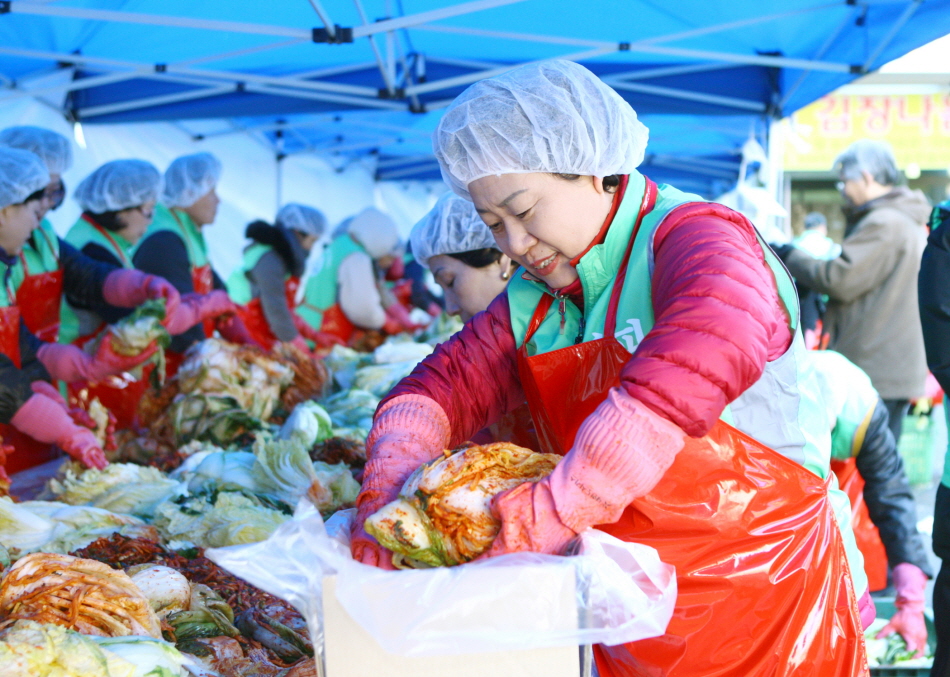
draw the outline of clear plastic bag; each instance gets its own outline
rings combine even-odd
[[[306,617],[315,647],[323,646],[321,594],[324,576],[336,575],[336,598],[354,620],[388,652],[405,656],[428,656],[591,644],[615,645],[664,634],[677,598],[675,568],[662,562],[653,548],[623,541],[593,529],[582,533],[578,555],[566,557],[528,553],[511,554],[450,568],[388,571],[353,561],[349,546],[350,523],[356,511],[340,511],[325,525],[316,509],[302,501],[292,519],[282,524],[268,540],[254,544],[207,550],[208,557],[234,574],[294,605]]]

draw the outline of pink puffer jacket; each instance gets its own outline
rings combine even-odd
[[[673,210],[656,230],[654,241],[655,266],[652,280],[655,323],[621,372],[621,383],[628,393],[696,438],[707,433],[727,405],[759,379],[767,363],[783,354],[793,339],[771,270],[765,261],[752,226],[742,215],[715,203],[690,203]],[[524,401],[516,363],[516,342],[512,332],[507,295],[502,294],[484,311],[469,321],[460,333],[441,345],[387,396],[387,400],[402,394],[419,394],[435,400],[447,414],[452,428],[451,447],[459,444]]]

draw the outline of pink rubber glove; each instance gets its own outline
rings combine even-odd
[[[232,314],[227,314],[215,318],[215,328],[226,341],[242,345],[250,345],[266,350],[250,333],[243,321],[238,315]]]
[[[420,465],[438,456],[449,445],[450,425],[445,412],[434,400],[420,395],[401,395],[385,403],[376,413],[374,423],[366,442],[367,458],[361,490],[356,502],[358,510],[351,532],[351,552],[357,561],[387,569],[393,569],[391,552],[383,547],[363,529],[364,521],[380,508],[395,499],[406,480]]]
[[[289,343],[305,353],[309,355],[311,352],[310,348],[306,341],[302,336],[298,335],[295,338],[288,342]]]
[[[108,275],[103,286],[103,295],[106,302],[113,306],[131,308],[143,304],[146,300],[162,298],[166,299],[166,317],[175,314],[180,301],[179,291],[165,279],[154,275],[148,275],[137,270],[123,269],[118,269]]]
[[[18,430],[43,443],[55,444],[71,456],[87,466],[99,469],[105,468],[108,462],[93,433],[89,430],[76,425],[72,420],[64,407],[59,403],[43,394],[34,394],[20,408],[10,422]]]
[[[386,317],[386,323],[383,330],[387,333],[393,333],[410,332],[419,328],[419,325],[414,324],[411,319],[408,310],[398,302],[385,309]],[[389,331],[386,327],[392,329],[399,328],[395,331]]]
[[[927,648],[927,638],[928,634],[924,618],[925,590],[928,576],[918,567],[909,563],[902,563],[893,568],[892,577],[896,592],[895,606],[897,611],[886,626],[877,634],[875,638],[884,638],[896,632],[904,638],[909,651],[915,651],[915,657],[923,656]]]
[[[603,403],[582,424],[571,450],[548,477],[538,483],[526,483],[496,496],[492,503],[492,512],[502,523],[498,536],[485,556],[490,557],[512,552],[525,551],[559,554],[577,534],[588,527],[617,521],[626,507],[636,498],[647,494],[660,480],[684,445],[685,434],[678,426],[654,412],[620,388],[613,388]]]
[[[157,343],[153,341],[143,352],[133,356],[125,356],[114,353],[109,335],[105,335],[101,341],[95,356],[90,356],[75,346],[59,344],[44,344],[37,352],[37,357],[54,379],[61,380],[68,383],[82,380],[97,382],[108,376],[122,373],[140,365],[152,356],[158,349]]]
[[[222,315],[233,314],[237,312],[237,306],[228,296],[226,292],[221,290],[216,290],[204,295],[193,293],[186,294],[181,297],[179,305],[173,313],[166,313],[166,318],[163,323],[171,335],[182,334],[197,324],[206,320],[216,318]]]
[[[294,324],[298,332],[306,339],[315,343],[317,348],[331,348],[335,345],[345,345],[345,342],[337,336],[333,334],[316,330],[312,327],[296,313],[292,313]]]

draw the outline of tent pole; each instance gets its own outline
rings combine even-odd
[[[86,118],[122,112],[155,106],[209,97],[234,92],[234,85],[222,85],[201,90],[139,99],[132,101],[85,108],[78,111],[80,118]]]
[[[395,88],[394,83],[389,76],[389,72],[384,63],[374,35],[367,36],[371,46],[381,75],[384,81],[386,89],[391,96],[395,94]],[[368,20],[363,7],[361,0],[353,0],[364,25],[368,25]]]
[[[336,30],[335,26],[319,1],[320,0],[309,0],[311,5],[323,23],[330,38],[336,38]]]
[[[354,39],[378,33],[392,31],[403,28],[418,26],[432,21],[459,16],[497,7],[523,2],[526,0],[475,0],[475,1],[391,19],[377,22],[365,26],[353,27],[353,35]]]
[[[912,0],[906,8],[899,18],[893,24],[888,32],[865,62],[863,66],[864,71],[869,71],[874,62],[887,47],[896,35],[922,4],[922,0]]]
[[[734,97],[706,94],[673,88],[656,86],[641,83],[609,82],[610,86],[618,90],[625,90],[685,100],[690,100],[732,108],[761,112],[766,111],[766,105],[760,102],[739,99]]]

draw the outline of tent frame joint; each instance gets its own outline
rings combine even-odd
[[[11,0],[0,0],[0,14],[6,14],[11,12]]]
[[[377,98],[382,99],[402,99],[406,97],[406,92],[404,88],[395,88],[391,91],[386,88],[379,88],[378,91]]]
[[[631,46],[631,42],[619,42],[617,47],[618,51],[624,52],[625,51],[630,51]]]
[[[332,34],[325,27],[313,28],[311,38],[313,43],[339,44],[350,43],[354,42],[352,27],[342,27],[337,24]]]
[[[163,63],[157,63],[154,65],[154,69],[156,73],[163,73],[167,71],[167,64]]]

